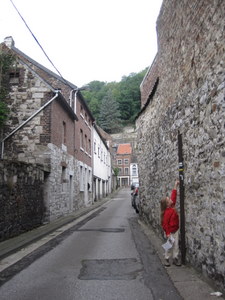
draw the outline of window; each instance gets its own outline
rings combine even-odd
[[[66,145],[66,124],[63,120],[63,126],[62,139],[62,144]]]
[[[91,172],[89,169],[88,174],[88,182],[87,187],[89,192],[91,192],[92,188],[92,179]]]
[[[83,168],[84,167],[80,166],[80,191],[84,191],[84,177],[83,179],[84,175],[83,172]]]
[[[62,166],[61,180],[61,183],[64,183],[66,180],[66,167]]]
[[[87,135],[85,133],[84,145],[84,149],[86,153],[87,151],[87,146],[88,148],[87,141]]]
[[[10,78],[10,84],[13,84],[11,85],[15,84],[15,85],[19,83],[19,74],[20,76],[19,72],[13,72],[9,74]]]
[[[84,130],[80,129],[80,148],[84,149],[84,142],[83,135],[83,131]]]
[[[91,140],[89,138],[88,143],[88,153],[91,154]]]
[[[124,171],[125,169],[125,175],[128,175],[129,173],[129,168],[125,168]]]
[[[121,165],[122,164],[122,160],[120,159],[118,159],[117,162],[118,165]]]
[[[137,169],[136,165],[133,165],[132,168],[132,174],[133,176],[137,176]]]
[[[119,175],[122,175],[122,168],[118,168],[119,170]]]
[[[100,159],[100,146],[98,146],[98,156]]]
[[[124,164],[128,165],[129,163],[129,159],[124,159]]]
[[[94,152],[96,155],[96,142],[94,142]]]

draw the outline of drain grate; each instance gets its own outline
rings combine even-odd
[[[125,259],[108,259],[86,260],[82,260],[82,267],[79,274],[78,278],[82,280],[131,280],[135,279],[142,270],[143,272],[143,267],[140,262],[138,262],[136,258],[129,258]]]

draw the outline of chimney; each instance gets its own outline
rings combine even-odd
[[[9,36],[5,38],[4,41],[5,45],[10,48],[12,48],[15,44],[13,39],[12,36]]]

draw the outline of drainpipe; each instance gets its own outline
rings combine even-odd
[[[83,90],[83,88],[75,88],[77,89],[73,89],[70,91],[70,95],[69,99],[70,107],[73,108],[75,115],[76,113],[76,109],[77,95],[78,91]],[[75,92],[74,96],[74,100],[73,107],[72,106],[73,92]]]
[[[75,91],[75,95],[74,106],[74,112],[76,115],[77,111],[77,94],[80,89],[76,89]]]
[[[40,108],[26,120],[21,124],[17,127],[3,139],[0,141],[1,145],[1,159],[3,159],[4,149],[4,142],[15,133],[26,124],[32,119],[47,106],[58,97],[59,92],[58,90],[54,92],[56,93],[54,97],[52,98]]]
[[[75,92],[74,97],[74,107],[73,107],[75,115],[77,110],[77,104],[76,106],[77,102],[77,94],[79,91],[86,90],[90,87],[86,86],[81,86],[83,87],[78,88],[80,87],[74,88],[76,89],[71,90],[70,95],[70,100],[69,98],[70,102],[70,106],[72,107],[72,96],[73,92]]]
[[[179,184],[180,190],[180,225],[181,245],[181,258],[182,264],[185,264],[186,256],[186,252],[185,233],[185,210],[184,201],[185,197],[184,180],[184,170],[183,151],[182,139],[182,135],[178,130],[178,149],[179,169],[179,176],[180,186]]]

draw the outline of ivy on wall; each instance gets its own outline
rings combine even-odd
[[[15,58],[10,54],[3,51],[1,46],[0,51],[0,128],[2,127],[8,116],[9,112],[6,100],[9,93],[9,88],[10,70],[15,62]]]

